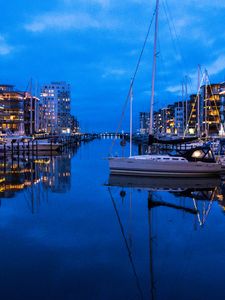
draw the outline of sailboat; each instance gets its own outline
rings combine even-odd
[[[209,146],[200,146],[187,150],[180,150],[176,155],[156,155],[152,154],[132,156],[132,134],[130,134],[130,157],[109,157],[109,166],[111,174],[122,175],[149,176],[184,177],[201,177],[214,176],[220,174],[221,170],[221,164],[216,161],[212,151]],[[153,107],[154,103],[155,81],[156,66],[157,46],[158,17],[159,5],[159,0],[156,0],[155,17],[155,25],[154,44],[153,55],[152,78],[152,84],[150,108],[149,142],[151,145],[154,141],[153,130]],[[131,104],[132,102],[132,96],[131,98]]]

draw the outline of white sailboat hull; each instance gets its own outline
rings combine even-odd
[[[198,177],[215,176],[221,174],[221,165],[218,163],[208,163],[199,161],[197,162],[190,162],[186,160],[178,160],[174,161],[172,160],[164,161],[159,161],[152,159],[139,159],[136,157],[123,158],[121,157],[116,157],[114,158],[109,158],[109,166],[111,174],[124,175],[152,176],[173,177]]]

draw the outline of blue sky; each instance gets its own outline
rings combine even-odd
[[[82,129],[88,131],[115,130],[118,124],[123,104],[126,98],[129,85],[154,9],[155,1],[143,0],[59,0],[37,1],[19,0],[5,1],[1,0],[0,39],[0,82],[4,83],[15,84],[18,89],[26,89],[30,78],[39,85],[49,81],[64,80],[72,84],[72,111],[80,121]],[[205,0],[195,1],[161,0],[160,6],[159,19],[158,59],[156,85],[156,109],[177,100],[181,92],[181,83],[185,75],[189,76],[191,83],[188,89],[189,93],[197,92],[197,68],[198,64],[207,69],[212,82],[220,82],[225,80],[225,0]],[[153,32],[152,28],[134,88],[134,106],[135,124],[138,125],[138,111],[149,110],[149,104],[151,84],[151,75]],[[126,120],[122,127],[126,129]]]

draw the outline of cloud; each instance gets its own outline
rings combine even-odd
[[[1,34],[0,37],[0,55],[6,55],[10,54],[13,49],[13,47],[8,44],[5,39]]]
[[[100,26],[99,22],[87,14],[82,13],[78,14],[66,13],[62,14],[58,13],[51,13],[35,17],[35,18],[32,22],[25,25],[25,29],[29,31],[36,32],[42,32],[42,31],[51,29],[60,30],[65,31],[63,30],[80,29],[93,28],[97,28]]]
[[[103,18],[91,15],[87,13],[66,13],[50,12],[50,13],[37,16],[29,23],[24,26],[27,31],[36,32],[42,32],[46,30],[58,30],[63,31],[74,30],[91,29],[111,28],[117,25],[115,22],[106,20]]]
[[[114,69],[109,69],[105,70],[105,71],[102,76],[102,78],[112,77],[116,77],[116,78],[124,76],[127,72],[125,69],[120,68],[116,68]]]
[[[95,3],[99,5],[104,8],[106,8],[110,6],[111,2],[110,0],[91,0],[87,2],[94,3]]]
[[[180,93],[181,91],[181,85],[175,85],[171,86],[168,86],[166,89],[166,91],[173,93]]]
[[[111,1],[109,0],[79,0],[81,1],[77,0],[62,0],[63,3],[67,5],[77,5],[79,2],[79,4],[83,3],[81,4],[92,5],[97,5],[95,4],[99,5],[104,8],[109,6],[111,3]]]
[[[218,8],[220,9],[225,8],[225,2],[220,0],[213,0],[215,1],[207,0],[200,0],[196,2],[196,0],[190,0],[190,5],[195,5],[200,7],[201,8]]]
[[[216,75],[221,72],[224,71],[225,71],[225,55],[222,55],[220,56],[213,62],[206,67],[206,68],[208,71],[209,75]]]

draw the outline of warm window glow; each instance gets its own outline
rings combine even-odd
[[[193,158],[201,158],[203,156],[203,152],[200,150],[196,150],[192,155]]]

